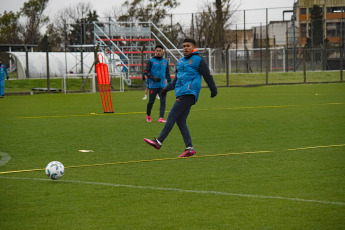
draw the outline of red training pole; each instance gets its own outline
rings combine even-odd
[[[106,80],[105,73],[105,67],[104,65],[106,64],[102,63],[101,67],[102,75],[102,84],[101,84],[102,86],[103,94],[105,105],[106,110],[103,112],[107,113],[108,111],[108,106],[109,108],[108,101],[108,97],[106,88],[105,84]]]
[[[102,54],[98,54],[98,58],[99,62],[100,63],[96,64],[96,69],[97,77],[99,88],[101,98],[104,112],[106,112],[106,107],[104,102],[102,90],[103,92],[105,91],[101,89],[103,88],[103,73],[102,69],[104,68],[102,68],[103,62],[103,58]],[[102,62],[100,61],[99,56],[102,56]]]
[[[101,97],[103,109],[105,112],[105,107],[101,88],[102,77],[101,64],[96,64],[96,70],[98,83]]]
[[[105,83],[107,90],[107,97],[109,109],[109,112],[113,113],[113,109],[111,95],[111,90],[110,83],[109,70],[107,65],[105,63],[104,66],[104,73]]]

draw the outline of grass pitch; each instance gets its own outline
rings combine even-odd
[[[144,91],[112,93],[115,114],[103,114],[100,94],[61,94],[22,96],[10,96],[0,99],[0,229],[45,229],[49,226],[68,229],[345,229],[345,84],[318,84],[243,88],[220,88],[218,97],[211,99],[209,89],[202,89],[199,102],[192,108],[188,123],[197,153],[196,157],[181,159],[176,158],[184,149],[183,140],[176,125],[163,144],[162,150],[156,150],[143,141],[144,137],[151,138],[158,135],[164,125],[157,122],[159,104],[157,100],[152,113],[153,123],[147,123],[145,117],[146,101],[141,100]],[[42,169],[52,160],[61,161],[66,168],[64,177],[57,181],[49,180]],[[174,104],[174,94],[170,91],[167,102],[167,111]],[[78,150],[93,150],[86,153]],[[37,171],[21,172],[32,169]]]

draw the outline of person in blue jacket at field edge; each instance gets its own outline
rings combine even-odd
[[[152,121],[151,117],[151,113],[154,102],[157,95],[158,94],[160,98],[160,113],[159,117],[158,122],[165,123],[166,121],[164,118],[165,109],[166,105],[166,95],[161,95],[161,91],[166,85],[166,79],[169,84],[171,81],[169,67],[167,60],[163,58],[164,50],[163,46],[157,45],[155,48],[155,56],[148,61],[147,62],[144,70],[144,74],[150,79],[148,86],[149,90],[149,100],[147,104],[147,114],[146,118],[148,123]]]
[[[193,147],[189,130],[186,123],[192,104],[193,105],[197,102],[201,87],[201,75],[202,75],[211,92],[211,98],[215,97],[218,93],[217,88],[208,66],[204,58],[200,56],[198,51],[196,50],[195,45],[196,44],[194,39],[186,38],[183,42],[184,57],[179,60],[177,64],[176,77],[171,83],[161,90],[161,95],[165,95],[170,90],[175,89],[176,100],[169,114],[165,125],[158,138],[151,139],[144,138],[145,142],[157,149],[160,149],[162,144],[172,129],[175,123],[177,123],[184,140],[186,148],[184,152],[178,157],[187,157],[195,155],[196,151]]]
[[[1,63],[1,59],[0,61],[0,98],[3,98],[4,96],[4,92],[5,78],[5,74],[7,77],[7,81],[9,78],[9,77],[6,67]]]

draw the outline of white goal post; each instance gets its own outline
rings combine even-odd
[[[76,79],[83,77],[90,77],[91,79],[91,87],[90,92],[92,93],[96,93],[96,80],[97,74],[95,73],[90,73],[88,74],[65,74],[63,75],[62,84],[63,93],[65,94],[67,93],[67,89],[66,80],[71,78]],[[119,89],[120,87],[120,92],[124,92],[124,82],[123,78],[125,73],[109,73],[111,79],[112,78],[119,78],[120,80],[120,84]]]

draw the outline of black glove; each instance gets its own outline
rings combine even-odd
[[[7,80],[9,80],[9,75],[7,75]]]
[[[215,91],[212,91],[211,94],[211,98],[214,98],[217,94],[219,92]]]
[[[165,97],[168,91],[166,86],[165,88],[164,86],[164,88],[160,90],[160,93],[162,97]]]
[[[161,79],[157,77],[153,77],[153,80],[156,82],[160,82],[161,80]]]

